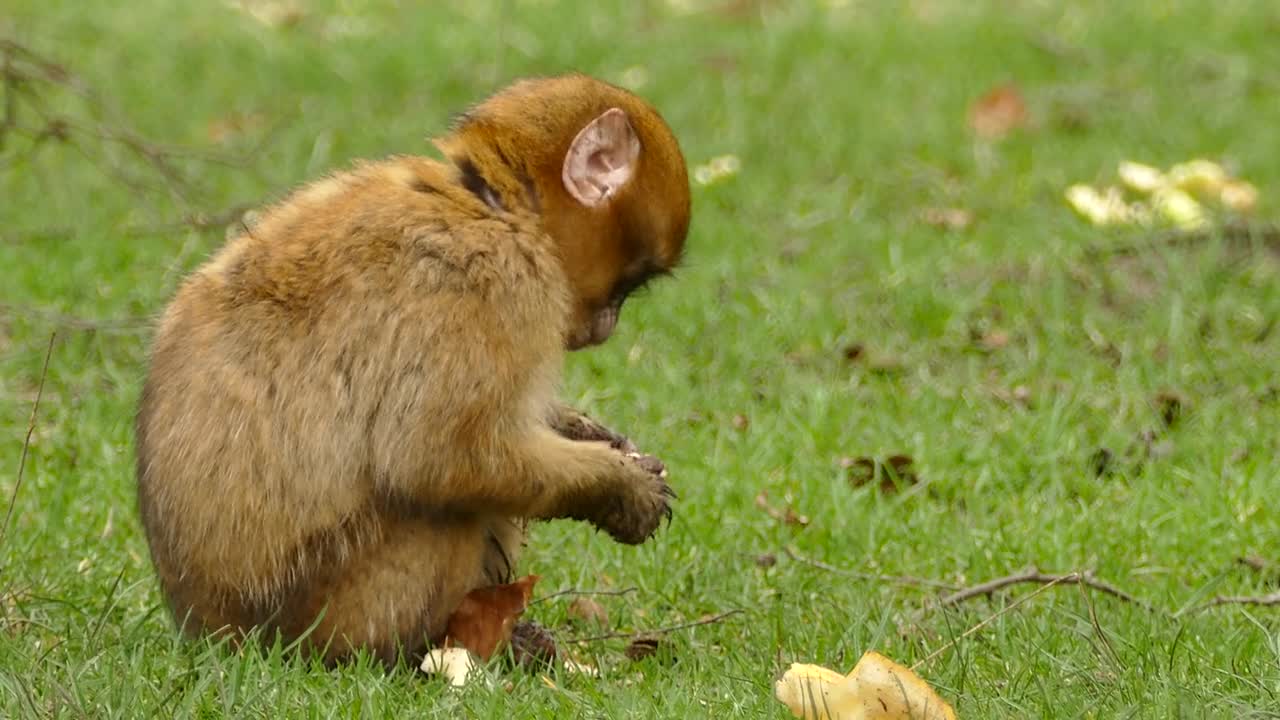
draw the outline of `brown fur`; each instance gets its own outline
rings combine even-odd
[[[270,210],[187,279],[159,322],[136,424],[140,510],[158,577],[177,619],[190,631],[242,634],[257,626],[294,640],[315,623],[308,644],[336,660],[361,647],[389,661],[440,636],[449,615],[469,590],[509,579],[527,519],[573,518],[591,522],[625,543],[642,543],[669,513],[669,489],[627,442],[554,400],[563,351],[600,312],[616,312],[629,288],[677,263],[689,222],[689,189],[679,146],[656,111],[629,93],[580,75],[518,83],[471,110],[439,144],[452,164],[400,156],[332,175],[300,190]],[[643,149],[637,174],[605,207],[576,205],[560,181],[562,157],[578,129],[611,106],[625,110]]]

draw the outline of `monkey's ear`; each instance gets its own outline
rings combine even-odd
[[[641,148],[639,139],[630,123],[626,113],[619,108],[611,108],[593,120],[578,133],[565,156],[562,177],[566,189],[573,198],[589,208],[599,206],[615,194],[634,174]]]

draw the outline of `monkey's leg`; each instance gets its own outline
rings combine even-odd
[[[440,640],[450,616],[468,592],[476,588],[509,580],[522,534],[509,520],[473,517],[450,522],[395,518],[386,521],[377,539],[359,547],[293,592],[282,608],[277,624],[287,640],[295,639],[311,628],[304,645],[314,650],[323,650],[325,659],[331,662],[346,658],[362,647],[385,663],[394,663],[402,652],[407,659],[423,650],[429,640]]]

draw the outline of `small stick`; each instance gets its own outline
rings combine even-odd
[[[1278,606],[1280,606],[1280,591],[1266,595],[1256,596],[1218,596],[1210,601],[1194,607],[1176,615],[1196,613],[1215,607],[1226,605]]]
[[[849,570],[828,564],[799,554],[792,547],[788,547],[783,549],[788,557],[794,560],[828,572],[847,577],[862,580],[920,587],[928,587],[946,590],[956,590],[960,588],[953,584],[940,581],[910,576],[891,576],[860,572]]]
[[[1030,583],[1054,585],[1059,583],[1078,584],[1105,593],[1123,601],[1135,604],[1148,611],[1155,612],[1155,608],[1148,603],[1108,583],[1097,579],[1086,573],[1076,572],[1061,575],[1045,574],[1034,568],[1026,571],[991,580],[959,591],[938,600],[934,607],[946,607],[959,604],[974,598],[991,594],[997,591],[1016,584]]]
[[[600,589],[588,590],[582,590],[573,588],[563,589],[542,597],[532,600],[526,604],[526,607],[551,600],[559,597],[571,595],[576,596],[620,596],[639,591],[637,587],[633,586],[617,590],[604,590]]]
[[[51,334],[43,365],[36,396],[34,400],[30,416],[28,428],[22,449],[15,484],[11,495],[3,524],[0,528],[0,545],[7,538],[7,534],[23,479],[30,443],[36,424],[39,406],[41,401],[50,360],[56,337],[56,332]]]
[[[26,307],[0,302],[0,317],[28,318],[52,325],[60,329],[109,333],[120,333],[141,332],[149,329],[152,322],[150,318],[138,317],[129,317],[110,319],[89,319],[34,307]]]
[[[584,643],[612,639],[631,639],[650,636],[667,634],[676,631],[719,622],[731,616],[745,612],[741,609],[733,609],[716,615],[687,623],[647,630],[631,632],[614,632],[593,636],[572,639],[565,642],[572,643]]]
[[[913,664],[910,669],[914,671],[951,648],[961,641],[980,630],[997,619],[1060,583],[1076,581],[1080,578],[1078,573],[1057,576],[1033,592],[1019,599],[976,624],[957,637],[938,648],[925,657]]]

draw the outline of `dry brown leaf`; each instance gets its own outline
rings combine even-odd
[[[602,605],[588,597],[581,596],[576,598],[571,602],[566,611],[569,618],[602,626],[608,626],[608,613]]]
[[[784,509],[776,508],[769,503],[767,491],[762,490],[755,498],[756,506],[774,519],[791,526],[804,527],[808,525],[811,520],[806,516],[798,513],[789,505]]]
[[[475,589],[466,596],[450,618],[445,635],[445,647],[460,647],[465,648],[481,659],[486,660],[508,644],[517,621],[523,613],[531,596],[533,587],[539,578],[535,575],[530,575],[510,584],[489,586]]]
[[[660,641],[656,638],[651,638],[641,637],[633,640],[627,647],[624,652],[627,658],[633,661],[639,661],[657,654],[661,646]]]
[[[1017,84],[1009,83],[994,88],[975,100],[969,111],[969,125],[973,132],[982,139],[993,140],[1002,138],[1012,132],[1025,126],[1028,121],[1027,105]]]
[[[901,487],[913,485],[920,481],[913,468],[913,459],[907,454],[894,454],[881,462],[869,457],[841,458],[840,463],[841,467],[848,471],[847,478],[854,488],[859,488],[876,481],[881,492],[885,494],[895,494]]]
[[[1000,329],[992,329],[981,335],[979,342],[982,348],[987,351],[994,351],[1002,349],[1008,345],[1010,341],[1010,336],[1008,332]]]
[[[929,226],[945,230],[960,231],[965,230],[972,226],[974,219],[973,213],[963,208],[927,208],[921,214],[921,220]]]
[[[1172,428],[1182,418],[1186,405],[1185,401],[1178,393],[1171,391],[1162,391],[1156,395],[1155,402],[1165,427]]]
[[[255,114],[232,113],[226,116],[210,121],[207,127],[207,134],[210,141],[219,144],[230,142],[241,136],[251,133],[261,128],[264,123],[262,116]]]

